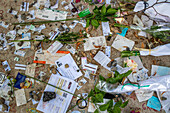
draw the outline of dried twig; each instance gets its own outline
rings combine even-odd
[[[117,17],[116,18],[126,17],[132,15],[136,14],[140,12],[142,12],[150,8],[154,8],[155,5],[165,3],[170,3],[170,2],[165,1],[163,2],[158,2],[158,0],[154,3],[154,4],[142,10],[132,13],[130,13],[130,14]],[[162,15],[162,16],[166,16],[167,17],[166,15]],[[160,14],[159,12],[158,14]]]

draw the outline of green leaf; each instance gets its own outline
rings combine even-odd
[[[90,17],[93,18],[97,15],[95,14],[94,14]]]
[[[10,79],[12,77],[8,76],[7,75],[7,79]]]
[[[113,14],[117,12],[117,10],[112,8],[111,8],[107,10],[108,15],[109,14]]]
[[[93,103],[99,102],[96,100],[96,97],[92,96],[91,100],[92,100]]]
[[[119,72],[117,71],[116,70],[114,76],[115,78],[119,76]]]
[[[122,108],[126,107],[129,101],[128,99],[127,101],[122,104],[121,107]]]
[[[110,103],[108,101],[108,103],[102,105],[98,108],[102,111],[104,111],[108,109]]]
[[[100,92],[103,96],[104,97],[106,93],[103,91]]]
[[[99,75],[99,80],[101,80],[105,81],[106,79],[101,75]]]
[[[107,18],[105,17],[100,20],[103,22],[111,21]]]
[[[97,9],[101,10],[102,8],[102,7],[106,4],[104,4]]]
[[[106,81],[106,82],[114,84],[114,83],[121,82],[123,78],[129,76],[127,75],[131,74],[132,71],[130,69],[128,72],[121,74],[120,74],[117,72],[115,72],[115,78],[108,78]]]
[[[113,107],[113,100],[110,100],[109,103],[109,107]]]
[[[88,18],[92,17],[93,14],[90,14],[85,16],[87,17],[85,18],[90,19]]]
[[[13,83],[17,83],[15,82],[18,80],[14,79],[12,81]]]
[[[121,113],[121,109],[118,107],[114,107],[113,112],[111,113]]]
[[[106,13],[106,9],[105,5],[103,5],[101,11],[102,14],[104,15]]]
[[[98,28],[99,24],[99,23],[96,19],[92,19],[91,22],[92,25],[96,28]]]
[[[95,113],[99,113],[99,110],[97,109],[93,112]]]
[[[95,97],[98,102],[103,102],[103,98],[104,96],[100,93],[98,94],[96,94]]]
[[[108,110],[107,108],[108,113],[112,113],[113,109],[113,100],[111,100],[108,102],[109,104]]]
[[[96,30],[99,26],[94,26]]]
[[[86,24],[86,28],[90,26],[90,21],[91,20],[87,19]]]
[[[122,74],[122,78],[125,77],[126,77],[132,73],[132,70],[130,70],[127,72]]]
[[[94,92],[91,88],[90,94],[89,92],[88,97],[94,96]]]
[[[120,107],[122,104],[122,100],[118,101],[114,106],[116,107]]]
[[[113,84],[114,84],[118,82],[117,79],[113,78],[109,78],[105,80],[107,81],[106,82]]]
[[[107,6],[106,10],[110,9],[111,7],[111,5]]]
[[[96,93],[99,93],[101,91],[96,87],[96,85],[94,89]]]
[[[95,6],[95,8],[93,10],[94,13],[100,13],[100,12],[97,6]]]

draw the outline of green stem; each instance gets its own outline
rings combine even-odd
[[[68,93],[76,97],[78,97],[82,99],[83,99],[83,98],[79,96],[65,90],[53,85],[38,79],[30,76],[29,75],[21,74],[27,77],[38,81],[46,84],[53,87]]]
[[[74,44],[75,42],[62,41],[56,40],[14,40],[11,42],[15,42],[28,41],[44,41],[42,42],[51,41],[58,41],[62,43]]]
[[[32,25],[37,24],[43,24],[57,22],[64,21],[77,20],[82,20],[79,18],[73,18],[69,19],[60,20],[52,21],[43,21],[31,22],[17,23],[12,23],[12,25],[27,25],[34,24]]]

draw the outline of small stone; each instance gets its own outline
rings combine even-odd
[[[77,10],[78,9],[74,8],[71,10],[73,13],[77,12]]]
[[[8,106],[5,104],[3,104],[2,111],[8,111]]]
[[[19,17],[16,15],[13,17],[17,19]]]
[[[12,95],[14,93],[12,91],[8,91],[8,95]]]
[[[56,98],[56,93],[55,92],[51,92],[45,91],[47,92],[44,92],[43,98],[43,102],[46,102],[51,100],[55,98]]]
[[[22,20],[26,20],[26,15],[25,14],[21,14],[21,18]]]
[[[65,30],[63,26],[61,25],[60,24],[59,31],[64,31]]]
[[[5,99],[1,97],[0,98],[0,104],[4,104],[5,103]]]
[[[27,62],[27,65],[31,64],[29,63],[31,62]]]

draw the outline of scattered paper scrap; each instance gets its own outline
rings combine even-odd
[[[56,52],[64,45],[60,43],[61,42],[56,41],[46,50],[49,52],[53,55],[57,53]]]
[[[27,103],[24,89],[19,89],[15,91],[16,102],[17,106],[19,106],[23,105]]]
[[[60,57],[64,56],[69,53],[71,52],[67,51],[59,51],[55,54],[53,55],[46,50],[42,50],[42,53],[40,53],[36,52],[34,58],[34,62],[33,60],[34,63],[49,64],[55,64],[55,61],[59,59]]]
[[[107,65],[111,60],[110,58],[106,56],[103,52],[99,51],[94,58],[94,60],[95,60],[100,64],[102,64],[100,65],[106,68],[106,69],[111,70]]]
[[[140,103],[141,102],[145,101],[149,99],[153,96],[153,91],[145,90],[141,89],[139,89],[135,91],[135,93]]]
[[[94,49],[99,49],[99,47],[103,47],[107,46],[105,37],[103,36],[99,36],[97,37],[90,37],[87,39],[85,39],[86,42],[84,44],[84,51],[88,51]]]
[[[37,18],[49,20],[54,20],[52,21],[57,20],[65,20],[67,16],[67,12],[63,11],[55,10],[45,8],[42,10],[38,9],[37,11],[36,9],[35,17]]]
[[[135,42],[124,37],[120,35],[117,35],[117,36],[112,45],[114,48],[120,51],[126,50],[127,46],[131,51],[133,47],[135,43]]]
[[[48,102],[43,102],[43,94],[40,101],[37,107],[37,110],[41,111],[45,113],[48,113],[50,111],[52,113],[66,113],[67,109],[68,108],[70,103],[73,96],[73,95],[70,94],[61,90],[55,88],[51,86],[47,85],[45,89],[45,91],[49,91],[56,92],[56,98],[52,100],[51,100]],[[55,86],[60,87],[65,90],[71,93],[74,93],[76,89],[77,85],[78,84],[74,81],[67,78],[63,77],[58,74],[56,75],[51,75],[50,79],[48,83],[49,83]]]
[[[162,66],[152,65],[151,74],[153,76],[159,76],[170,75],[170,67],[166,67]]]
[[[109,24],[109,22],[102,22],[102,28],[104,37],[105,36],[109,36],[111,34]]]
[[[2,62],[3,68],[4,66],[5,71],[10,71],[11,69],[7,61],[3,61],[5,62]]]
[[[82,76],[82,72],[81,71],[70,54],[68,54],[60,58],[56,61],[55,60],[55,64],[56,64],[58,68],[57,67],[58,70],[61,74],[63,76],[71,79],[74,80],[81,76]]]

